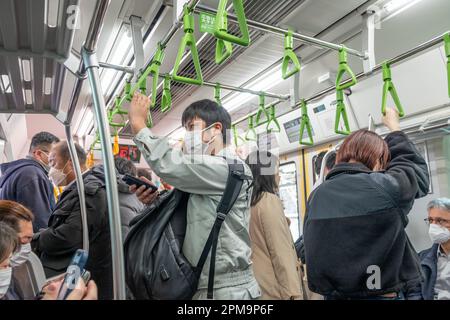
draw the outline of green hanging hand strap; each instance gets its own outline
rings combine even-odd
[[[344,94],[342,90],[338,90],[337,92],[336,90],[336,99],[337,103],[336,110],[335,129],[335,133],[345,135],[349,135],[350,133],[350,128],[348,120],[348,118],[344,101]],[[340,128],[340,118],[342,117],[344,124],[344,128],[342,131]]]
[[[339,66],[336,81],[336,89],[339,90],[343,90],[348,88],[356,84],[358,82],[354,73],[350,68],[348,64],[347,48],[345,46],[341,46],[343,47],[339,50]],[[342,84],[342,80],[345,73],[348,73],[352,80],[344,84]]]
[[[126,82],[124,92],[125,90],[125,99],[130,102],[131,102],[133,97],[131,91],[131,82],[130,82],[127,80]]]
[[[203,78],[199,59],[199,55],[197,49],[196,42],[194,34],[194,17],[191,10],[185,5],[184,12],[184,30],[185,34],[182,40],[179,48],[177,57],[175,63],[172,79],[175,81],[195,85],[203,85]],[[180,66],[186,47],[190,47],[191,54],[195,69],[196,73],[196,78],[191,78],[180,76],[179,77],[178,73]]]
[[[399,117],[403,117],[404,115],[404,111],[394,85],[392,81],[392,77],[391,72],[390,65],[387,61],[382,64],[382,71],[384,84],[383,88],[382,103],[382,114],[385,115],[386,113],[387,97],[388,93],[390,93],[398,111],[399,115]]]
[[[448,93],[450,98],[450,33],[449,33],[444,36],[444,43],[445,51],[447,58],[447,66],[448,84]]]
[[[250,116],[249,119],[248,130],[245,136],[245,140],[250,141],[256,141],[257,139],[257,134],[255,128],[254,130],[254,125],[253,116]]]
[[[265,97],[262,93],[259,97],[259,107],[258,111],[256,115],[256,124],[257,126],[262,124],[268,121],[270,117],[270,116],[266,108],[265,107]],[[261,116],[264,115],[266,119],[263,123]]]
[[[98,130],[96,133],[95,139],[90,148],[92,150],[102,150],[101,147],[101,146],[96,148],[96,145],[100,143],[100,138]]]
[[[281,132],[281,127],[277,119],[276,114],[275,106],[273,105],[271,105],[269,109],[269,119],[267,125],[267,132]]]
[[[233,48],[231,43],[227,41],[225,41],[221,39],[217,39],[216,43],[215,56],[215,60],[216,64],[221,64],[227,60],[232,54]],[[227,32],[228,28],[227,16],[226,12],[224,12],[224,16],[221,22],[222,24],[219,28],[221,32]]]
[[[171,109],[172,104],[171,87],[171,80],[169,75],[166,75],[164,79],[163,90],[161,101],[161,112],[166,112]]]
[[[298,58],[296,54],[294,53],[293,48],[293,34],[292,30],[289,30],[287,34],[285,36],[285,47],[283,59],[282,64],[282,78],[285,80],[297,73],[300,72],[301,66]],[[293,66],[293,67],[290,72],[289,70],[288,72],[290,62],[292,62]]]
[[[114,128],[117,133],[118,128],[124,128],[126,124],[126,120],[125,115],[129,114],[128,113],[127,111],[121,108],[123,101],[120,97],[116,97],[115,100],[115,105],[113,109],[108,110],[108,121],[110,126]],[[120,115],[122,122],[118,123],[113,121],[113,117],[116,115]]]
[[[239,45],[244,46],[248,46],[250,43],[250,38],[249,31],[242,0],[233,0],[233,6],[237,17],[240,30],[241,34],[241,38],[230,34],[226,31],[228,30],[223,30],[223,26],[227,24],[223,21],[227,16],[226,7],[227,9],[228,0],[220,0],[217,12],[215,26],[214,36],[219,39]]]
[[[147,125],[148,128],[152,128],[153,126],[153,121],[150,109],[148,112],[146,125]]]
[[[245,143],[245,140],[241,137],[239,136],[236,125],[232,125],[233,137],[234,143],[236,147],[237,147]],[[240,141],[241,143],[238,142]]]
[[[308,115],[306,102],[303,98],[301,101],[301,112],[302,114],[301,119],[300,134],[300,138],[299,143],[303,145],[311,146],[314,145],[311,123]],[[308,142],[303,140],[305,129],[306,129],[308,134],[309,140]]]
[[[218,82],[215,87],[214,93],[214,97],[216,101],[219,106],[222,106],[221,95],[221,86]]]

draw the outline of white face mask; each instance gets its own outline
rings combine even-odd
[[[437,224],[431,223],[429,229],[429,235],[432,242],[436,244],[441,244],[446,242],[450,240],[450,230],[444,227]]]
[[[0,300],[6,293],[10,285],[12,274],[12,269],[11,267],[7,267],[9,268],[0,269]]]
[[[50,168],[48,175],[50,179],[55,186],[64,186],[66,185],[65,181],[66,183],[67,174],[64,173],[64,170],[68,163],[67,162],[63,169],[57,169],[53,167]]]
[[[186,131],[184,141],[184,153],[190,155],[190,154],[199,155],[207,154],[206,153],[210,144],[214,141],[217,136],[214,136],[208,143],[204,143],[202,139],[203,132],[208,130],[212,128],[214,124],[202,130]]]
[[[11,267],[16,267],[21,265],[27,261],[31,252],[31,245],[32,244],[29,243],[21,245],[20,251],[16,253],[11,257],[10,262]]]

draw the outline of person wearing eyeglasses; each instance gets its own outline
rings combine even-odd
[[[426,300],[450,300],[450,198],[440,198],[431,201],[427,206],[428,212],[428,216],[425,221],[429,227],[429,234],[430,238],[433,243],[432,247],[419,253],[421,260],[421,265],[425,279],[421,285],[408,295],[408,299],[413,300],[423,299]]]

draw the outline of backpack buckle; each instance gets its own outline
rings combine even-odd
[[[217,219],[223,221],[225,220],[226,216],[227,215],[219,212],[217,215]]]

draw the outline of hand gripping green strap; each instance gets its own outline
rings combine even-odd
[[[194,18],[191,11],[185,5],[184,12],[184,30],[185,34],[182,40],[179,48],[177,57],[174,66],[172,79],[175,81],[195,85],[203,85],[203,78],[199,59],[199,55],[197,49],[196,42],[194,34]],[[180,66],[186,47],[190,47],[192,59],[195,67],[196,74],[196,78],[191,78],[180,76],[179,77],[178,73]]]
[[[156,107],[157,88],[159,80],[159,75],[160,67],[164,58],[164,51],[165,47],[162,46],[161,43],[158,43],[158,47],[152,62],[148,68],[141,74],[137,83],[141,92],[146,95],[147,79],[150,74],[153,78],[152,83],[152,108]],[[133,92],[138,88],[134,88]]]
[[[300,134],[300,138],[299,143],[303,145],[311,146],[314,145],[311,123],[308,115],[306,102],[303,98],[301,101],[301,110],[302,114],[301,119]],[[309,137],[309,139],[311,141],[307,142],[303,141],[303,138],[305,129],[306,129]]]
[[[216,64],[221,64],[227,60],[232,54],[233,48],[231,43],[227,41],[225,41],[221,39],[217,39],[215,53],[215,60]],[[220,26],[220,31],[225,32],[228,30],[227,16],[226,12],[224,12],[224,16],[221,22],[224,25]]]
[[[292,30],[289,30],[285,37],[285,47],[283,59],[282,64],[282,78],[285,80],[297,73],[300,72],[301,66],[298,58],[296,54],[294,53],[293,48],[293,39]],[[290,72],[289,70],[288,72],[289,64],[291,61],[293,65],[293,67]]]
[[[355,75],[348,65],[347,50],[346,46],[342,46],[342,47],[339,51],[339,66],[336,81],[336,89],[339,90],[343,90],[348,88],[356,84],[357,80]],[[343,77],[346,72],[351,77],[351,81],[347,82],[343,84],[342,81]]]
[[[233,5],[238,21],[241,34],[241,38],[228,33],[227,30],[223,30],[223,26],[226,25],[223,20],[228,16],[226,10],[227,8],[228,0],[220,0],[216,17],[214,36],[219,39],[239,45],[244,46],[248,46],[250,43],[250,38],[249,31],[243,5],[243,0],[233,0]]]
[[[253,116],[250,116],[249,119],[248,130],[245,136],[245,140],[250,141],[256,141],[257,139],[257,134],[255,128],[254,130],[254,125]]]
[[[390,93],[392,97],[398,111],[400,117],[404,117],[404,111],[394,85],[392,81],[392,77],[391,72],[390,65],[387,61],[382,64],[382,71],[384,84],[383,88],[382,103],[382,114],[385,115],[386,113],[387,96],[388,92]]]
[[[267,122],[269,120],[270,116],[266,108],[265,107],[265,97],[262,93],[259,97],[259,107],[258,111],[256,115],[256,124],[257,126]],[[264,113],[266,120],[264,121],[260,121],[263,119],[261,118]]]
[[[336,99],[337,103],[336,110],[335,129],[335,133],[345,135],[349,135],[350,133],[350,129],[349,125],[348,118],[344,101],[344,94],[342,90],[338,90],[336,93]],[[340,121],[341,115],[344,122],[344,130],[340,130]]]
[[[275,107],[274,105],[271,105],[269,111],[269,120],[267,124],[267,132],[281,132],[281,128],[276,116],[276,112]]]
[[[448,93],[450,98],[450,33],[449,33],[444,36],[444,43],[445,51],[447,58],[447,66],[448,84]]]
[[[239,136],[236,125],[232,125],[233,135],[234,143],[236,147],[238,147],[244,143],[245,143],[245,140],[241,137]],[[238,142],[240,141],[241,143]]]
[[[171,86],[171,80],[169,75],[166,75],[164,79],[163,90],[161,101],[161,112],[166,112],[170,109],[172,105]]]
[[[215,87],[215,91],[213,92],[215,92],[214,97],[216,101],[219,106],[222,106],[221,95],[221,86],[218,82]]]

